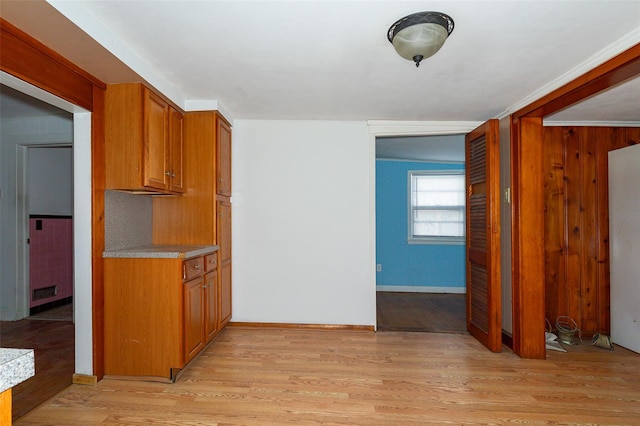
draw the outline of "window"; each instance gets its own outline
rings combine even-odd
[[[452,170],[450,171],[409,171],[410,180],[409,213],[409,243],[463,244],[465,240],[465,181],[464,170]]]

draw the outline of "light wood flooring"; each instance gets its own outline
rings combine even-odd
[[[547,360],[522,360],[508,351],[497,354],[491,353],[467,334],[384,332],[229,327],[195,359],[176,384],[110,380],[103,380],[95,386],[73,385],[18,421],[17,425],[395,425],[455,424],[476,425],[513,423],[518,424],[593,424],[638,425],[640,421],[640,356],[617,346],[613,352],[588,346],[570,347],[568,353],[550,352]]]

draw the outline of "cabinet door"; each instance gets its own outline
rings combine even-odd
[[[231,204],[228,198],[218,196],[217,203],[217,210],[218,214],[217,223],[217,243],[220,248],[218,252],[218,266],[219,296],[219,313],[220,319],[219,324],[221,328],[225,326],[231,318],[232,312],[232,276],[231,271],[232,267],[231,224]]]
[[[186,282],[183,289],[184,293],[184,350],[185,362],[189,362],[204,346],[204,309],[203,292],[204,280],[202,276],[193,280]]]
[[[169,176],[168,172],[169,160],[168,131],[168,104],[161,98],[146,88],[144,90],[144,108],[143,113],[144,125],[143,148],[143,185],[147,187],[168,190]]]
[[[217,120],[216,148],[217,166],[216,170],[217,184],[217,194],[229,197],[231,196],[231,128],[225,121],[218,117]]]
[[[170,152],[169,156],[170,160],[170,165],[168,169],[169,173],[169,190],[176,192],[184,192],[183,161],[183,124],[184,120],[182,114],[169,106],[169,116]]]
[[[220,328],[224,327],[230,321],[232,314],[232,299],[231,258],[228,262],[224,262],[219,268],[219,311],[220,319],[219,324]]]
[[[232,241],[231,236],[232,216],[231,205],[229,198],[218,196],[216,201],[217,221],[216,225],[217,245],[219,245],[218,258],[218,266],[227,261],[230,262],[232,254]]]
[[[205,275],[204,279],[205,281],[204,295],[205,313],[205,324],[206,342],[209,342],[217,333],[219,329],[218,324],[218,317],[217,313],[218,299],[217,271],[213,270]]]

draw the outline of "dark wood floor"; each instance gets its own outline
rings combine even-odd
[[[14,421],[48,400],[64,389],[71,385],[74,371],[74,326],[72,321],[56,321],[24,319],[16,322],[0,322],[0,347],[34,349],[36,375],[13,388],[12,392],[13,398],[12,416]]]
[[[466,333],[466,315],[465,294],[409,293],[403,292],[379,292],[377,294],[377,330],[382,331],[412,331],[458,333]]]

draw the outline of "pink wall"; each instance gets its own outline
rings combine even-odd
[[[30,218],[30,243],[29,247],[30,281],[30,308],[50,302],[72,296],[73,292],[73,252],[72,239],[73,235],[72,224],[72,219],[67,217],[47,217],[39,218]],[[33,301],[33,291],[53,285],[57,285],[57,295]],[[39,220],[42,224],[42,229],[38,231],[36,225]]]

